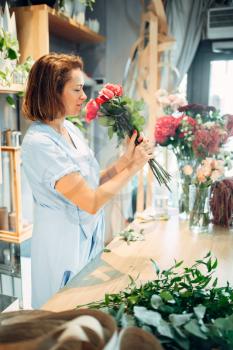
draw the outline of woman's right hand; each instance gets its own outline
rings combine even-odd
[[[136,146],[135,146],[133,154],[131,160],[131,165],[135,170],[139,170],[144,167],[144,166],[149,160],[153,158],[154,147],[151,142],[147,139],[144,138],[140,144]]]

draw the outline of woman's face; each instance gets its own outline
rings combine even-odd
[[[85,101],[87,97],[83,90],[84,80],[83,74],[81,70],[79,69],[73,69],[70,73],[70,79],[65,85],[63,90],[61,99],[63,104],[65,108],[65,116],[75,116],[79,114],[81,110],[83,102]]]

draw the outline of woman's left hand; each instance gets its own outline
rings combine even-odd
[[[137,132],[133,134],[131,138],[128,138],[127,142],[127,146],[126,150],[120,159],[125,163],[125,167],[127,167],[129,165],[132,160],[135,148],[135,142],[137,138]],[[149,150],[151,150],[152,155],[154,150],[154,145],[148,140],[150,139],[146,139],[143,134],[140,134],[139,138],[138,136],[138,141],[140,142],[144,141],[145,147]]]

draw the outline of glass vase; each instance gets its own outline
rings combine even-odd
[[[200,184],[201,185],[190,185],[190,189],[189,193],[190,199],[190,209],[189,226],[192,231],[197,233],[204,232],[208,232],[209,228],[210,218],[210,209],[209,204],[210,192],[210,188],[211,187]]]
[[[186,220],[189,218],[189,187],[191,184],[192,177],[192,173],[188,174],[184,171],[187,166],[188,166],[193,169],[194,165],[192,160],[187,158],[178,158],[177,156],[177,160],[179,169],[179,174],[178,193],[179,213],[180,218]]]

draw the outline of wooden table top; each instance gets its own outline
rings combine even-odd
[[[77,275],[70,281],[68,285],[52,297],[42,308],[46,310],[57,311],[61,311],[74,308],[78,305],[94,301],[102,300],[105,293],[115,293],[126,288],[129,283],[129,275],[136,278],[139,274],[138,283],[154,279],[156,276],[150,258],[154,259],[162,269],[171,267],[175,259],[179,261],[184,259],[184,265],[189,266],[197,259],[203,258],[210,250],[218,260],[217,276],[219,279],[219,285],[225,285],[227,280],[233,286],[233,230],[214,227],[209,233],[192,233],[188,227],[188,222],[179,220],[178,215],[172,215],[168,221],[153,221],[142,224],[136,221],[133,223],[133,227],[138,230],[143,228],[145,240],[127,243],[118,237],[117,237],[107,246],[112,252],[100,254],[92,261]]]

